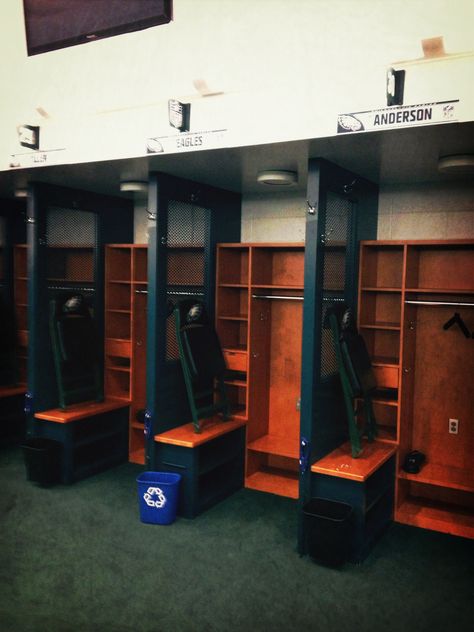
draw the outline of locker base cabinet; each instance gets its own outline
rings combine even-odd
[[[128,405],[120,400],[107,400],[99,403],[92,402],[71,406],[67,410],[53,409],[35,414],[34,436],[54,440],[62,444],[61,457],[61,483],[70,484],[128,460]]]
[[[179,473],[181,477],[178,515],[188,518],[193,518],[241,488],[244,480],[245,421],[233,420],[225,422],[218,420],[210,420],[207,424],[203,422],[202,433],[194,433],[193,424],[186,424],[155,436],[155,470]]]
[[[395,474],[395,461],[396,447],[386,442],[363,443],[363,454],[357,459],[352,459],[350,443],[346,443],[312,465],[311,470],[311,493],[313,498],[321,498],[346,504],[352,507],[350,543],[348,557],[349,561],[360,562],[366,557],[377,538],[393,518]]]

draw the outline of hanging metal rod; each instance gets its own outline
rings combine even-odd
[[[183,291],[167,291],[168,296],[169,295],[182,296],[197,296],[202,297],[204,296],[204,292],[190,291],[189,292]]]
[[[304,300],[303,296],[295,296],[273,295],[268,295],[252,294],[252,298],[261,299],[283,300],[291,300],[302,301]]]
[[[182,296],[197,296],[201,297],[204,296],[204,292],[198,292],[172,291],[167,291],[167,295]],[[148,290],[140,289],[136,289],[135,292],[137,294],[148,294]]]
[[[442,301],[413,300],[405,300],[406,304],[418,305],[435,306],[442,306],[463,307],[474,307],[474,303],[466,302]]]
[[[89,292],[94,292],[96,291],[94,287],[89,287],[69,286],[48,285],[47,289],[57,291],[57,290],[62,291],[74,292],[78,291]]]

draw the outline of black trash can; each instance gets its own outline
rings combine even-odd
[[[27,480],[46,486],[50,486],[60,482],[61,472],[61,456],[62,444],[57,441],[45,438],[32,438],[25,441],[21,447],[23,451],[24,459],[27,472]]]
[[[351,554],[353,535],[353,508],[349,504],[322,498],[312,498],[303,508],[306,538],[306,549],[311,558],[316,561],[329,566],[340,566],[348,560]]]

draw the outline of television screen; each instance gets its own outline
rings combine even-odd
[[[172,0],[23,0],[27,47],[29,56],[120,34],[135,31],[171,22],[172,16]]]

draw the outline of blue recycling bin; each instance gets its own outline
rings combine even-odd
[[[176,518],[179,493],[179,485],[181,478],[181,474],[160,472],[148,471],[141,474],[137,477],[140,520],[144,523],[167,525],[173,523]]]

